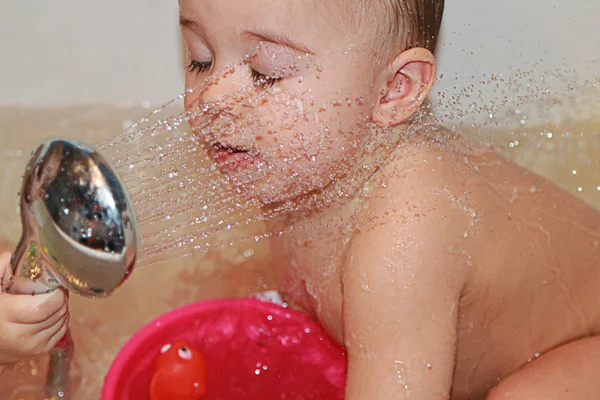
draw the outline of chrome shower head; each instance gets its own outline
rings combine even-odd
[[[61,286],[80,295],[91,298],[108,296],[127,279],[135,263],[138,244],[135,215],[131,202],[123,184],[115,172],[102,156],[89,146],[70,140],[55,139],[45,142],[34,152],[25,172],[20,197],[20,201],[23,234],[12,261],[13,274],[10,293],[37,293],[54,289]]]

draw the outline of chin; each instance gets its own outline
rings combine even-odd
[[[260,203],[260,205],[271,209],[280,207],[292,211],[301,207],[310,206],[310,198],[320,192],[324,185],[320,185],[298,177],[299,178],[285,180],[276,182],[270,181],[257,181],[250,183],[233,182],[236,190],[243,198]]]
[[[279,188],[273,185],[257,183],[253,183],[251,184],[234,184],[239,194],[249,200],[258,202],[263,206],[270,206],[287,203],[303,195],[303,192],[295,191],[288,189]]]
[[[258,202],[262,206],[267,206],[271,209],[280,207],[294,209],[299,207],[310,206],[311,198],[314,202],[324,189],[332,185],[332,177],[331,168],[311,163],[296,163],[282,166],[280,161],[262,157],[260,162],[249,162],[242,167],[232,168],[224,168],[221,164],[221,171],[226,175],[238,194],[243,198],[252,202]]]

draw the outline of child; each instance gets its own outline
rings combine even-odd
[[[7,365],[14,363],[23,358],[47,352],[54,347],[66,333],[69,318],[67,298],[62,290],[56,290],[48,294],[32,295],[15,295],[4,293],[0,290],[0,375]],[[0,281],[7,281],[10,276],[10,264],[11,254],[7,252],[0,252]]]
[[[419,110],[434,83],[436,72],[434,49],[442,15],[443,0],[180,0],[181,25],[190,63],[187,79],[186,109],[196,110],[207,104],[220,110],[213,129],[192,121],[194,131],[204,136],[219,167],[245,197],[262,202],[272,232],[286,231],[272,240],[274,272],[288,301],[314,315],[330,334],[348,348],[347,399],[505,399],[600,399],[600,384],[595,376],[600,364],[600,342],[595,336],[600,328],[600,303],[597,292],[600,284],[600,217],[595,210],[541,178],[503,159],[492,151],[420,122]]]

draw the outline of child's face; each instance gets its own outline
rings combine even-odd
[[[268,203],[286,200],[320,189],[343,176],[352,176],[369,141],[369,128],[374,106],[379,102],[382,90],[381,75],[387,66],[376,62],[376,50],[369,36],[350,24],[345,7],[334,0],[180,0],[181,27],[190,65],[186,74],[186,109],[195,109],[207,102],[220,111],[220,118],[203,131],[192,121],[195,132],[204,134],[212,155],[219,166],[244,195]]]

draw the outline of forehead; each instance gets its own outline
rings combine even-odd
[[[240,31],[254,28],[264,30],[280,31],[284,30],[287,34],[294,35],[298,37],[315,35],[318,31],[320,37],[323,37],[323,33],[333,34],[348,33],[350,4],[356,3],[354,0],[179,0],[181,18],[197,21],[208,28],[219,27],[230,31]]]
[[[307,14],[314,16],[318,16],[324,12],[335,14],[342,10],[355,9],[356,0],[179,0],[179,5],[181,10],[188,11],[192,9],[200,9],[212,12],[212,11],[223,10],[227,9],[233,13],[238,13],[235,11],[242,11],[246,13],[250,11],[267,15],[269,11],[275,11],[277,12],[286,11],[292,15],[298,14],[300,16]]]

